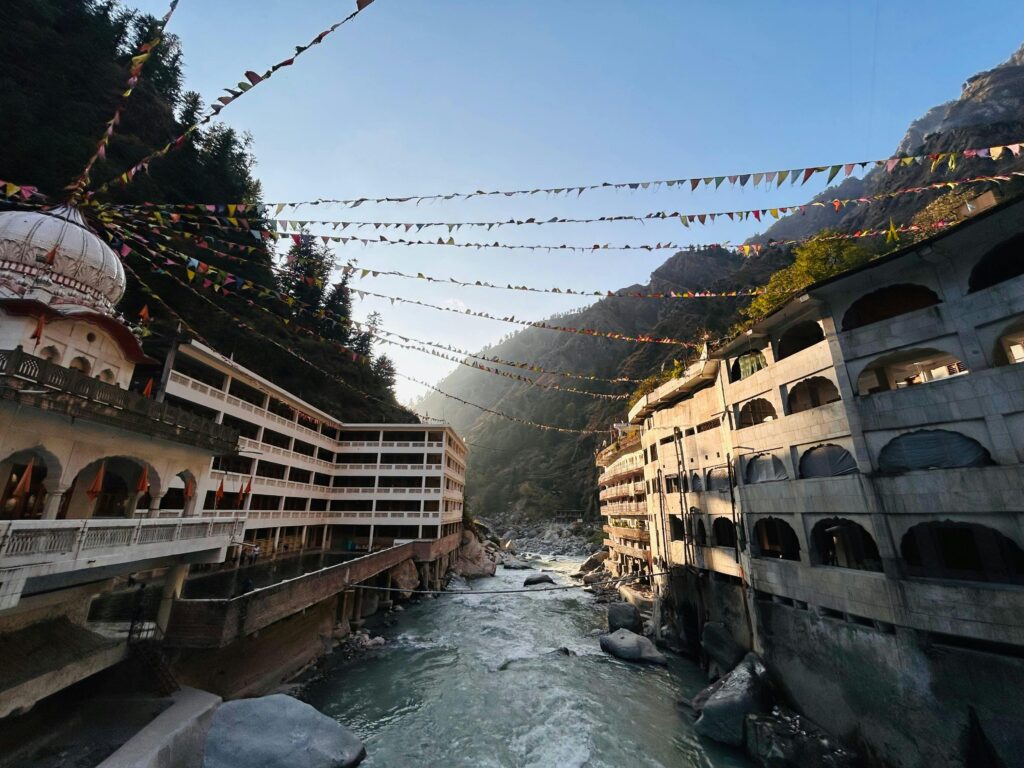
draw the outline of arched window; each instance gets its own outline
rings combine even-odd
[[[71,360],[68,366],[70,369],[78,371],[86,375],[89,375],[91,371],[91,363],[84,356],[78,356]]]
[[[42,517],[47,491],[44,485],[48,472],[47,460],[37,451],[28,450],[15,453],[0,462],[0,520],[36,520]]]
[[[754,398],[743,405],[739,412],[738,421],[738,428],[744,428],[765,422],[777,418],[776,411],[770,402],[762,398]]]
[[[782,480],[788,480],[788,475],[782,462],[772,454],[765,453],[754,456],[746,463],[745,478],[746,482],[752,484]]]
[[[920,430],[899,435],[884,446],[879,454],[878,467],[880,472],[897,473],[916,470],[987,466],[994,463],[987,449],[975,440],[960,433],[946,430]]]
[[[787,401],[789,414],[795,414],[835,402],[841,399],[840,395],[834,383],[825,377],[816,376],[804,380],[798,383],[790,390]]]
[[[871,535],[860,525],[847,519],[832,518],[817,522],[812,531],[813,553],[812,560],[815,564],[862,570],[882,571],[881,559],[876,543]]]
[[[730,479],[728,467],[717,467],[707,471],[706,482],[706,490],[711,491],[725,491],[729,489],[730,485]]]
[[[944,351],[932,348],[918,348],[891,353],[876,359],[863,370],[857,381],[857,393],[862,396],[926,383],[968,373],[968,367],[956,357]]]
[[[1009,280],[1024,273],[1024,234],[1019,234],[998,245],[981,258],[973,269],[969,278],[968,291],[972,293]]]
[[[99,380],[105,383],[114,384],[116,380],[116,377],[113,371],[109,368],[104,368],[98,375]]]
[[[740,355],[733,363],[730,370],[730,382],[736,382],[746,378],[767,366],[764,355],[759,351],[754,350]]]
[[[39,353],[39,356],[50,363],[57,363],[60,358],[60,352],[55,345],[49,345],[42,348]]]
[[[863,296],[853,303],[844,315],[841,326],[843,331],[847,331],[891,318],[940,303],[940,299],[931,289],[915,284],[896,284],[881,288]]]
[[[737,543],[736,528],[732,521],[722,517],[713,519],[712,530],[713,545],[719,547],[735,548]]]
[[[805,321],[788,328],[780,337],[777,346],[777,360],[783,359],[816,344],[824,339],[824,333],[819,323],[812,321]]]
[[[835,477],[859,473],[858,465],[850,453],[838,445],[826,444],[807,450],[801,457],[799,464],[799,474],[801,478]]]
[[[1024,584],[1024,553],[1018,544],[998,531],[981,524],[947,521],[919,523],[908,530],[901,540],[901,555],[911,576]]]
[[[796,533],[788,523],[780,519],[772,517],[759,519],[753,528],[753,540],[751,544],[752,554],[758,557],[799,561],[800,548]]]
[[[690,490],[694,492],[700,492],[704,490],[704,485],[701,477],[699,473],[693,472],[690,477]]]
[[[993,365],[1000,366],[1024,362],[1024,317],[1019,317],[1003,330],[997,342],[993,357]]]
[[[707,534],[705,525],[702,519],[698,519],[696,533],[696,545],[703,547],[707,546]]]

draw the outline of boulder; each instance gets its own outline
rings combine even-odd
[[[403,599],[409,599],[412,595],[412,590],[417,589],[420,585],[420,578],[416,566],[412,560],[406,560],[391,570],[391,586],[405,591],[398,593]],[[388,593],[391,595],[397,594],[395,593]]]
[[[583,583],[588,585],[608,580],[608,576],[607,572],[603,570],[595,570],[585,574],[583,577]]]
[[[757,654],[749,653],[738,666],[722,678],[720,687],[704,701],[700,716],[695,725],[696,732],[710,739],[735,746],[742,746],[744,742],[744,724],[748,715],[764,712],[770,707],[771,691],[767,671]]]
[[[613,602],[608,605],[607,615],[608,627],[609,632],[614,632],[619,629],[623,628],[632,632],[642,634],[643,625],[639,610],[629,602]]]
[[[227,702],[216,709],[206,742],[202,768],[297,768],[346,768],[357,765],[367,756],[363,744],[349,729],[307,704],[287,695],[278,694],[264,697]]]
[[[619,629],[614,632],[601,635],[599,639],[601,649],[610,654],[624,660],[661,665],[667,665],[667,659],[659,652],[651,641],[644,637],[626,629]]]
[[[467,578],[473,578],[493,576],[496,571],[496,562],[494,557],[488,552],[480,538],[471,529],[464,529],[455,568],[457,573]]]
[[[548,575],[544,573],[528,576],[524,581],[524,586],[530,586],[547,583],[548,584],[555,584],[554,580]]]
[[[602,549],[588,557],[579,567],[579,571],[582,573],[587,573],[601,566],[607,559],[609,555],[607,551]]]
[[[505,568],[511,570],[529,570],[534,568],[534,566],[508,554],[503,554],[500,560],[501,565]]]
[[[854,768],[859,762],[856,755],[843,747],[834,739],[812,722],[790,711],[775,708],[770,715],[754,714],[747,716],[745,727],[745,746],[748,754],[766,768]]]
[[[705,653],[723,670],[732,670],[744,658],[745,650],[737,644],[731,633],[722,622],[708,622],[704,625],[701,637],[701,644]]]

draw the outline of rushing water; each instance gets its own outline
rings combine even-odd
[[[513,595],[449,595],[407,607],[383,633],[389,645],[348,662],[329,663],[325,676],[308,684],[303,697],[319,709],[350,727],[365,741],[370,767],[443,766],[567,768],[657,767],[744,768],[749,764],[742,756],[699,739],[693,731],[690,716],[675,707],[679,696],[690,697],[705,685],[700,669],[686,660],[671,658],[668,669],[638,666],[613,659],[600,650],[595,630],[604,626],[605,608],[577,589]],[[500,569],[497,577],[473,581],[473,590],[521,588],[525,572]],[[571,583],[566,574],[576,563],[544,563],[559,584]],[[557,651],[564,647],[576,654],[567,656]]]

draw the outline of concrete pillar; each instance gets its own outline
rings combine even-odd
[[[159,497],[151,497],[149,508],[147,515],[150,518],[158,518],[159,516],[160,505],[165,494],[161,494]]]
[[[272,549],[272,559],[277,558],[281,528],[277,526],[274,530]]]
[[[368,543],[368,551],[372,551],[373,544],[374,528],[373,524],[371,524],[370,527]]]
[[[157,625],[161,632],[166,632],[173,603],[180,595],[189,570],[189,564],[177,564],[169,568],[166,574],[162,592],[160,604],[157,615]]]
[[[65,488],[50,492],[48,491],[44,503],[42,519],[47,520],[56,520],[65,494],[69,490]]]
[[[300,546],[299,547],[300,552],[304,550],[306,545],[308,526],[302,526],[300,530],[301,530]]]

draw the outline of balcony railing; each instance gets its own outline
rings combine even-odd
[[[108,519],[5,521],[0,523],[0,561],[64,555],[69,557],[50,557],[46,560],[78,559],[100,549],[123,549],[127,551],[136,546],[241,535],[244,525],[242,519],[220,517],[215,519],[175,519],[118,520]]]
[[[603,505],[600,509],[602,515],[610,517],[645,516],[648,514],[647,506],[645,501],[637,502],[622,502]]]
[[[43,398],[52,393],[44,407],[54,410],[56,396],[64,396],[64,410],[70,415],[85,418],[118,427],[143,432],[174,441],[195,444],[225,453],[234,451],[239,436],[235,430],[206,418],[90,377],[78,371],[60,366],[25,352],[20,347],[12,350],[0,350],[0,377],[12,384],[4,388],[3,396],[34,404],[29,398]],[[48,391],[46,396],[19,392],[24,381]]]

